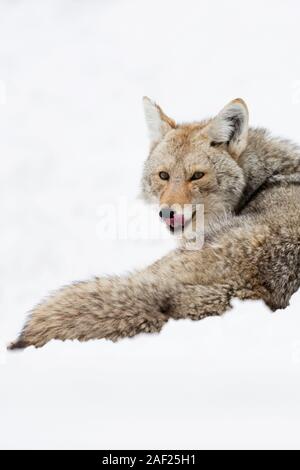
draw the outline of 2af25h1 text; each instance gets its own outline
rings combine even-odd
[[[140,464],[155,465],[180,465],[184,464],[191,465],[196,465],[196,455],[194,454],[184,453],[180,454],[176,453],[152,453],[142,454],[141,455],[121,456],[110,454],[106,456],[102,457],[101,465],[125,465],[132,468]]]

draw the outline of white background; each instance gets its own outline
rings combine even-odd
[[[234,308],[222,318],[213,318],[195,323],[188,321],[170,321],[159,335],[141,336],[114,344],[104,341],[84,343],[53,341],[42,349],[6,354],[3,345],[16,337],[30,308],[50,291],[66,283],[104,273],[119,273],[147,265],[168,251],[174,241],[102,241],[97,232],[99,206],[123,196],[134,202],[139,190],[139,178],[148,147],[140,97],[146,94],[158,101],[170,115],[179,121],[200,119],[217,112],[228,100],[241,96],[249,103],[252,124],[266,126],[276,134],[300,141],[300,3],[296,0],[225,0],[179,0],[25,1],[0,0],[0,178],[1,230],[0,258],[1,280],[0,340],[0,448],[7,448],[276,448],[300,447],[300,292],[294,296],[287,310],[271,314],[261,302],[234,302]]]

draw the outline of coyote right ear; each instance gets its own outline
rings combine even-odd
[[[208,127],[208,134],[211,140],[211,145],[226,143],[228,146],[228,151],[232,156],[233,158],[238,159],[241,154],[246,148],[248,141],[248,109],[246,103],[241,99],[237,99],[230,102],[211,122]]]
[[[177,127],[175,121],[168,117],[156,103],[151,100],[147,97],[144,97],[143,100],[145,117],[148,128],[149,136],[152,144],[157,142],[162,139],[167,132],[171,129]]]

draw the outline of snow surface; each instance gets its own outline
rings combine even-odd
[[[254,0],[250,2],[209,0],[43,1],[2,1],[0,5],[0,194],[2,220],[0,252],[1,265],[0,372],[0,447],[8,449],[53,448],[171,448],[300,448],[300,313],[300,292],[294,296],[288,309],[272,315],[261,302],[234,302],[233,310],[221,318],[211,318],[200,322],[170,321],[159,335],[141,336],[114,344],[107,341],[51,343],[40,350],[30,348],[23,353],[5,354],[4,344],[16,337],[30,308],[50,291],[66,283],[104,273],[120,273],[149,264],[173,247],[173,241],[102,240],[99,236],[99,206],[122,195],[133,202],[138,192],[140,173],[148,145],[140,98],[146,94],[158,101],[173,118],[180,120],[200,119],[217,112],[231,99],[241,96],[249,103],[252,124],[270,127],[274,133],[300,141],[300,94],[299,23],[300,3],[296,0]]]

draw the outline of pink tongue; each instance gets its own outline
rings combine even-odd
[[[164,219],[164,220],[168,226],[176,227],[185,225],[184,224],[184,215],[180,214],[175,214],[173,218],[168,218]]]

